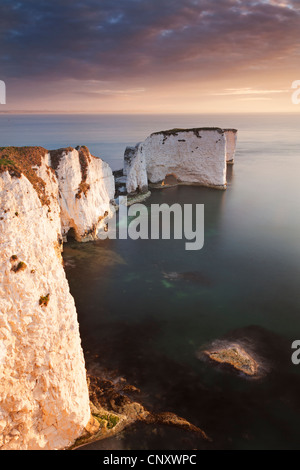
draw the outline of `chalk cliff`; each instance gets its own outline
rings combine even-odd
[[[74,300],[70,293],[62,262],[61,250],[63,238],[72,227],[77,238],[94,237],[99,227],[111,209],[109,202],[113,194],[113,181],[110,170],[106,164],[91,157],[87,149],[83,148],[86,166],[80,163],[80,149],[71,149],[49,152],[41,147],[25,148],[0,148],[0,377],[0,449],[62,449],[72,444],[82,433],[88,424],[91,417],[85,367]]]
[[[109,165],[100,159],[91,155],[87,147],[81,147],[55,150],[50,152],[50,159],[49,164],[55,171],[59,187],[59,202],[61,210],[62,236],[66,239],[68,232],[72,230],[72,235],[79,241],[87,241],[97,239],[97,233],[102,229],[105,224],[105,219],[110,218],[113,214],[115,208],[111,205],[115,192],[115,184],[113,175]]]
[[[146,181],[155,184],[165,184],[165,179],[171,174],[179,184],[197,184],[222,189],[226,189],[226,163],[234,158],[237,131],[230,129],[225,130],[218,128],[196,128],[192,129],[175,129],[153,133],[143,142],[133,147],[126,147],[124,158],[124,172],[127,177],[127,193],[141,191],[141,187],[146,187]]]
[[[233,164],[236,150],[237,138],[237,130],[233,129],[224,129],[224,131],[226,139],[226,158],[227,164]]]
[[[124,167],[123,171],[125,176],[127,177],[126,182],[126,187],[128,194],[132,193],[136,191],[143,193],[147,192],[148,188],[148,180],[145,159],[141,142],[134,147],[127,147],[125,151],[124,158]]]

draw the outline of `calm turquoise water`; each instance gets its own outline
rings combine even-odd
[[[83,346],[88,368],[102,367],[113,371],[141,389],[141,401],[151,409],[174,412],[204,429],[214,442],[207,446],[181,431],[160,427],[136,426],[116,438],[94,444],[96,449],[189,449],[202,448],[231,449],[299,449],[300,389],[300,368],[291,363],[291,343],[300,337],[300,186],[298,181],[300,172],[300,137],[298,116],[198,115],[189,116],[0,116],[1,145],[41,145],[49,149],[84,144],[96,155],[108,161],[114,170],[122,167],[122,157],[125,146],[142,140],[154,131],[176,127],[218,126],[239,128],[238,147],[235,166],[229,169],[229,186],[225,192],[195,187],[182,187],[154,191],[147,203],[205,204],[205,246],[200,252],[189,252],[184,249],[184,241],[118,240],[83,244],[70,243],[64,246],[67,274],[78,311]],[[260,358],[268,374],[260,380],[249,380],[199,360],[197,352],[207,344],[218,339],[243,341]],[[197,273],[197,280],[171,280],[164,277],[167,272]]]

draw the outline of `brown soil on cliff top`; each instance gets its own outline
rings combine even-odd
[[[0,173],[7,171],[14,177],[20,178],[23,173],[31,183],[36,191],[42,204],[47,204],[48,206],[50,202],[46,190],[46,185],[42,178],[37,176],[37,167],[41,167],[42,159],[48,152],[50,154],[51,162],[51,169],[49,166],[49,172],[55,172],[59,166],[61,160],[65,154],[74,150],[72,147],[63,148],[48,151],[46,148],[35,146],[37,147],[0,147]],[[78,151],[82,177],[76,197],[80,199],[82,194],[86,195],[87,192],[90,188],[89,184],[86,183],[88,171],[88,166],[91,158],[97,158],[91,156],[87,147],[85,146],[80,146],[75,149]]]
[[[56,171],[59,166],[61,160],[65,153],[71,152],[75,149],[71,147],[66,147],[68,148],[62,148],[55,150],[51,150],[49,151],[51,159],[51,167]]]
[[[82,194],[86,195],[89,189],[90,189],[90,185],[86,183],[88,171],[88,167],[90,160],[90,154],[88,148],[85,146],[80,146],[82,147],[77,147],[76,150],[78,150],[82,178],[76,197],[80,199]]]
[[[38,177],[36,173],[36,168],[41,166],[42,159],[48,152],[45,148],[41,147],[0,147],[0,173],[7,171],[14,177],[20,178],[23,173],[31,183],[36,191],[42,204],[49,204],[49,199],[46,193],[46,185],[42,178]]]

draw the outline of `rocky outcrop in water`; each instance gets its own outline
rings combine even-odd
[[[214,349],[203,351],[203,354],[207,356],[211,360],[217,363],[225,365],[230,367],[237,371],[242,373],[248,376],[254,377],[257,375],[259,366],[255,359],[242,347],[238,344],[231,344],[225,345],[225,344]]]
[[[226,160],[227,164],[234,164],[234,159],[236,150],[237,140],[237,130],[235,129],[224,129],[225,136],[226,140]]]
[[[133,193],[137,191],[141,193],[146,193],[148,190],[148,182],[146,166],[144,155],[141,148],[140,148],[142,144],[138,144],[134,147],[127,147],[125,151],[124,158],[124,175],[127,177],[126,182],[126,187],[128,194]]]
[[[108,377],[102,372],[98,375],[88,375],[89,389],[92,413],[99,424],[98,429],[95,429],[91,432],[87,432],[79,439],[75,443],[73,447],[77,448],[87,444],[114,436],[120,432],[125,428],[139,422],[149,425],[162,425],[174,427],[195,435],[205,442],[211,442],[211,438],[200,428],[194,425],[187,420],[171,412],[163,412],[157,413],[147,410],[139,401],[140,390],[133,386],[128,384],[124,378],[119,379]]]
[[[0,148],[0,375],[0,448],[24,450],[31,449],[60,449],[71,445],[89,425],[91,416],[85,367],[74,301],[70,293],[62,262],[62,242],[71,227],[78,240],[94,238],[103,221],[110,213],[110,200],[113,196],[114,188],[113,177],[108,165],[90,155],[86,148],[66,149],[50,152],[40,147],[12,148]]]
[[[226,162],[233,162],[235,152],[237,133],[235,129],[205,128],[195,128],[193,129],[175,129],[153,133],[143,142],[135,146],[126,148],[124,158],[124,173],[127,177],[127,189],[128,193],[145,190],[148,181],[158,187],[169,187],[167,180],[170,176],[179,184],[195,184],[222,189],[226,189]]]
[[[251,325],[246,327],[230,331],[223,336],[200,348],[196,354],[198,359],[205,360],[209,359],[209,363],[219,367],[224,370],[239,374],[241,376],[251,377],[255,379],[261,379],[270,374],[279,366],[284,369],[287,364],[287,357],[281,354],[283,350],[286,355],[287,351],[287,343],[282,343],[282,338],[263,328],[255,325]]]

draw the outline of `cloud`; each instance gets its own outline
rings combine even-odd
[[[126,96],[135,95],[139,95],[145,92],[145,89],[142,88],[138,89],[104,89],[90,90],[86,89],[78,91],[73,92],[81,95],[92,96],[96,97],[99,96],[103,97],[104,96],[115,97]]]
[[[109,94],[111,95],[126,94],[137,94],[142,93],[146,90],[144,89],[130,89],[120,90],[108,89],[105,89],[101,90],[97,90],[89,93],[99,94],[103,94],[105,95]]]
[[[35,103],[48,108],[49,103],[58,103],[65,110],[81,93],[80,106],[97,107],[101,109],[102,100],[106,109],[110,109],[109,104],[116,102],[132,103],[138,109],[152,109],[178,103],[178,109],[187,109],[187,101],[194,109],[208,98],[214,107],[219,106],[220,101],[228,102],[231,96],[236,96],[236,100],[252,101],[281,99],[292,81],[298,78],[296,74],[300,56],[299,36],[300,24],[300,0],[74,0],[15,0],[0,0],[0,78],[6,82],[9,94],[9,102],[14,106],[34,107]]]
[[[250,97],[252,98],[248,97],[250,98],[240,98],[239,101],[268,101],[272,100],[271,98],[263,97]]]
[[[259,89],[245,88],[241,88],[239,89],[226,89],[225,91],[217,93],[211,93],[212,96],[224,96],[245,95],[266,95],[273,94],[290,93],[290,89],[280,89],[276,90],[272,89]],[[262,99],[264,98],[260,98],[256,97],[258,98],[248,98],[251,99]]]
[[[75,78],[85,80],[102,80],[143,78],[147,83],[158,79],[165,80],[172,76],[205,78],[221,72],[226,73],[231,69],[244,68],[274,62],[283,58],[299,54],[298,40],[300,23],[300,13],[296,2],[219,0],[215,2],[208,0],[88,0],[84,2],[76,0],[45,0],[41,2],[30,0],[15,2],[1,0],[0,37],[2,46],[0,54],[1,72],[6,77],[38,78],[50,80]]]

